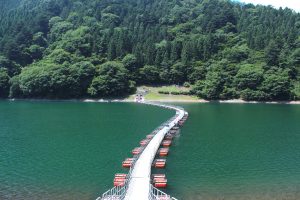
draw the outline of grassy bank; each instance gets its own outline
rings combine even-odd
[[[203,99],[201,99],[194,95],[175,95],[171,93],[177,93],[188,92],[192,89],[188,87],[186,87],[173,85],[170,85],[166,86],[139,86],[137,89],[137,93],[143,93],[145,98],[145,100],[150,101],[171,102],[202,102],[200,103],[206,102],[210,102]],[[275,103],[286,104],[300,104],[300,101],[247,101],[240,99],[233,99],[229,100],[216,100],[211,102],[228,103],[266,103],[271,104]],[[126,98],[120,100],[127,101],[134,101],[135,95],[137,94],[133,94]],[[298,92],[298,93],[300,97],[300,83],[298,88],[297,86],[294,92]],[[164,93],[168,93],[169,94],[164,94]]]
[[[179,93],[186,93],[190,91],[190,88],[181,86],[171,85],[169,86],[141,86],[137,88],[137,92],[142,93],[144,94],[145,100],[152,101],[197,101],[201,100],[197,97],[192,95],[184,95]],[[134,99],[134,95],[132,95],[128,98],[129,100]],[[173,94],[177,92],[177,95]]]

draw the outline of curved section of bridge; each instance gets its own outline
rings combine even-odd
[[[162,142],[167,133],[174,127],[177,125],[180,120],[182,120],[187,113],[181,108],[169,105],[164,105],[153,103],[147,102],[143,102],[143,104],[158,106],[167,109],[171,109],[176,111],[176,115],[169,120],[165,123],[157,130],[155,135],[141,153],[136,159],[133,166],[132,166],[125,185],[121,187],[116,187],[103,194],[101,198],[100,196],[97,200],[119,199],[126,200],[142,200],[157,199],[157,196],[167,197],[163,199],[175,199],[164,193],[158,190],[151,185],[151,169],[153,161]]]
[[[126,193],[125,200],[148,200],[149,198],[150,185],[151,167],[154,159],[157,153],[158,148],[159,148],[162,141],[165,136],[171,129],[173,127],[183,118],[185,113],[184,110],[180,109],[176,107],[163,105],[157,105],[168,109],[172,109],[176,110],[176,118],[169,122],[159,131],[157,133],[146,147],[136,162],[132,172],[128,186],[127,192]],[[157,104],[152,104],[148,103],[151,105],[155,105]]]

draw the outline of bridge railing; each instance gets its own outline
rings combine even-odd
[[[150,188],[149,195],[148,199],[151,200],[162,200],[160,199],[169,200],[177,200],[176,198],[172,197],[164,192],[156,188],[151,184],[150,183]]]
[[[117,200],[122,199],[119,197],[125,196],[126,190],[126,188],[125,187],[117,186],[113,188],[102,194],[103,195],[99,197],[95,200]]]

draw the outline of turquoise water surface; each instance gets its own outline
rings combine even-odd
[[[113,175],[118,172],[127,172],[121,168],[121,161],[130,155],[130,151],[138,145],[139,141],[164,121],[173,116],[174,112],[155,107],[130,103],[98,103],[58,102],[0,101],[0,199],[94,199],[103,192],[112,187]],[[294,105],[239,104],[181,104],[191,115],[182,130],[180,137],[176,138],[167,159],[167,167],[163,172],[167,174],[169,185],[167,192],[180,199],[300,199],[300,106]]]

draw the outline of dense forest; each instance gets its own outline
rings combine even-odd
[[[191,93],[206,99],[226,99],[241,98],[247,100],[289,100],[300,99],[300,14],[292,10],[232,2],[227,0],[0,0],[0,98],[56,98],[107,97],[124,96],[134,92],[137,85],[147,84],[151,85],[166,84],[191,85]]]

